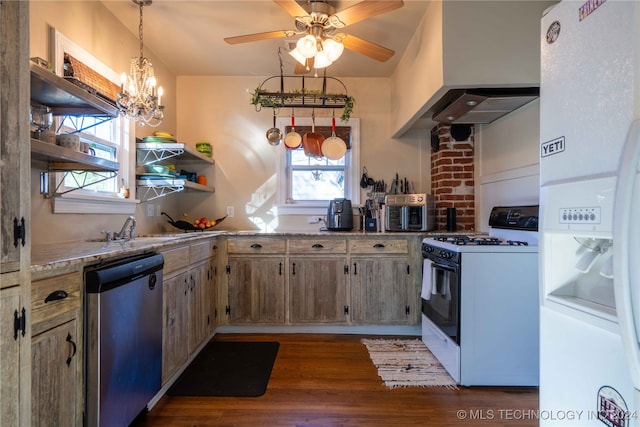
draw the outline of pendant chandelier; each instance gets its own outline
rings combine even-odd
[[[130,120],[136,121],[142,126],[147,125],[154,127],[159,126],[164,117],[163,113],[164,107],[161,103],[163,92],[162,87],[156,87],[157,83],[151,61],[143,56],[143,7],[151,4],[153,0],[132,0],[139,8],[139,29],[140,51],[139,57],[133,57],[131,60],[129,76],[123,73],[121,77],[121,88],[116,102],[121,114]]]

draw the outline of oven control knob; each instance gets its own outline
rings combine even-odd
[[[422,196],[418,196],[417,199],[418,202],[422,202],[423,201],[423,197]]]
[[[447,259],[451,258],[451,254],[449,252],[441,251],[440,254],[441,257],[445,259]]]

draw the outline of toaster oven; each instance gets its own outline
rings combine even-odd
[[[435,229],[435,212],[434,199],[432,195],[424,194],[393,194],[385,196],[385,231],[429,231]]]

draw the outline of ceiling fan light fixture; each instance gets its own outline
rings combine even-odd
[[[299,52],[302,55],[306,58],[310,58],[314,57],[317,52],[317,41],[315,37],[311,35],[307,35],[298,40],[296,44],[296,48]]]
[[[295,60],[304,66],[306,65],[307,58],[303,55],[301,54],[297,48],[295,48],[288,52]]]
[[[325,68],[332,64],[333,61],[331,61],[328,54],[326,50],[320,50],[316,55],[314,61],[314,68],[318,69]]]
[[[340,57],[344,50],[344,45],[341,43],[331,38],[326,38],[328,39],[323,40],[322,44],[324,53],[325,51],[329,59],[332,62],[336,60]]]

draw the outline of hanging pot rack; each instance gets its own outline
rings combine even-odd
[[[354,99],[348,95],[346,87],[343,82],[336,78],[324,76],[320,77],[308,77],[296,75],[275,75],[264,80],[253,93],[251,101],[258,112],[263,108],[272,108],[276,109],[285,108],[339,109],[343,109],[342,121],[348,121],[353,105]],[[321,79],[321,89],[307,89],[305,81]],[[340,93],[327,93],[327,83],[337,83]],[[275,91],[264,88],[278,79],[279,79],[279,91]],[[296,87],[296,82],[301,89],[285,92],[285,80],[288,87]]]

